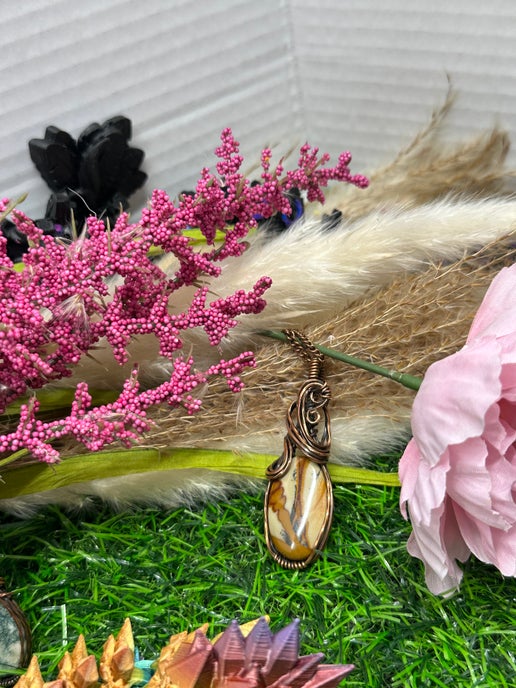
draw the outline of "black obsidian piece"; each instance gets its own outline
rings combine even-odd
[[[81,230],[87,216],[94,214],[113,223],[121,210],[129,207],[128,198],[146,182],[147,175],[139,169],[144,157],[143,151],[129,145],[132,133],[131,121],[122,115],[107,119],[103,124],[92,123],[81,133],[76,141],[66,132],[54,126],[47,127],[44,138],[29,140],[29,150],[31,158],[42,177],[53,192],[48,201],[45,218],[62,227],[70,227],[73,214],[77,230]]]
[[[332,230],[337,228],[340,224],[343,216],[341,211],[335,208],[330,214],[324,213],[322,217],[322,222],[324,229],[328,230]]]
[[[52,192],[48,201],[44,218],[34,222],[44,233],[68,241],[73,237],[72,216],[77,230],[81,232],[86,218],[92,214],[109,221],[112,226],[122,209],[126,210],[129,206],[128,198],[145,183],[147,176],[140,168],[145,152],[129,145],[132,134],[131,120],[120,115],[107,120],[102,124],[92,123],[81,133],[76,142],[71,135],[55,126],[48,126],[43,139],[31,139],[28,144],[31,159]],[[1,231],[7,239],[7,253],[12,262],[19,262],[28,248],[27,239],[12,222],[5,220],[1,225]]]
[[[6,251],[8,256],[13,263],[21,262],[29,247],[27,239],[25,235],[19,231],[15,224],[9,220],[4,220],[1,226],[2,235],[7,239],[7,244]],[[56,224],[52,220],[46,219],[40,219],[35,221],[36,226],[43,230],[43,234],[61,238],[67,241],[72,241],[72,232],[70,226]]]

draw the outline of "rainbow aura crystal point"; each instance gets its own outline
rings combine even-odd
[[[272,646],[273,635],[265,618],[261,617],[256,624],[247,637],[245,645],[246,667],[248,670],[255,665],[261,666],[265,664]]]
[[[155,663],[155,674],[145,683],[146,688],[263,688],[337,688],[340,682],[354,667],[350,665],[324,665],[322,652],[299,657],[299,619],[293,622],[276,633],[272,632],[265,617],[251,624],[242,627],[235,621],[231,622],[222,634],[212,642],[206,636],[204,627],[191,634],[185,632],[173,635]],[[80,637],[73,652],[64,654],[57,680],[44,684],[35,656],[26,674],[19,679],[16,688],[108,688],[133,688],[144,683],[134,661],[134,644],[130,623],[127,619],[116,639],[111,635],[105,643],[98,673],[94,656],[87,654],[84,638]],[[102,680],[99,684],[99,673]]]

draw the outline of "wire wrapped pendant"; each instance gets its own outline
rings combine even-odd
[[[4,581],[0,577],[0,686],[9,687],[14,685],[19,677],[14,672],[27,666],[30,660],[32,651],[31,644],[31,635],[29,626],[19,606],[12,597],[11,593],[7,592],[4,586]]]
[[[323,355],[304,337],[296,331],[285,331],[287,338],[297,351],[311,362],[309,378],[302,386],[296,401],[291,405],[287,415],[287,432],[282,455],[267,468],[266,475],[268,482],[264,503],[265,534],[268,549],[274,560],[283,567],[291,569],[303,569],[319,556],[327,540],[333,515],[333,497],[331,481],[327,467],[331,441],[330,423],[327,406],[330,400],[330,391],[323,375]]]

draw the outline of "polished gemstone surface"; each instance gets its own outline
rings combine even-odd
[[[267,494],[266,513],[270,543],[277,553],[287,560],[301,562],[311,557],[323,546],[326,539],[332,512],[332,500],[331,485],[326,466],[315,463],[302,456],[294,456],[286,473],[280,478],[270,481]]]
[[[20,666],[22,653],[22,645],[18,628],[15,622],[7,609],[0,605],[0,668],[16,668]]]

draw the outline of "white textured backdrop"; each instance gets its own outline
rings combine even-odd
[[[294,23],[294,47],[300,79],[305,126],[309,137],[335,151],[344,140],[353,150],[355,161],[362,166],[388,159],[425,121],[436,104],[441,103],[447,88],[447,74],[460,96],[450,119],[450,136],[459,136],[498,122],[516,136],[516,2],[512,0],[366,0],[292,0]]]
[[[41,137],[47,124],[55,124],[76,136],[90,122],[103,120],[115,114],[125,114],[133,120],[133,143],[146,151],[145,169],[151,178],[147,188],[164,187],[173,194],[194,181],[201,166],[212,162],[211,154],[223,126],[232,126],[246,153],[253,154],[263,145],[300,143],[306,138],[335,154],[346,147],[354,151],[354,171],[362,171],[388,159],[426,121],[433,107],[443,100],[449,75],[461,95],[450,121],[450,135],[465,134],[498,121],[516,136],[516,3],[511,0],[453,0],[275,0],[22,0],[0,0],[2,23],[2,49],[0,53],[0,194],[9,197],[27,190],[30,194],[24,208],[35,216],[42,216],[49,191],[33,168],[27,150],[27,139]]]

